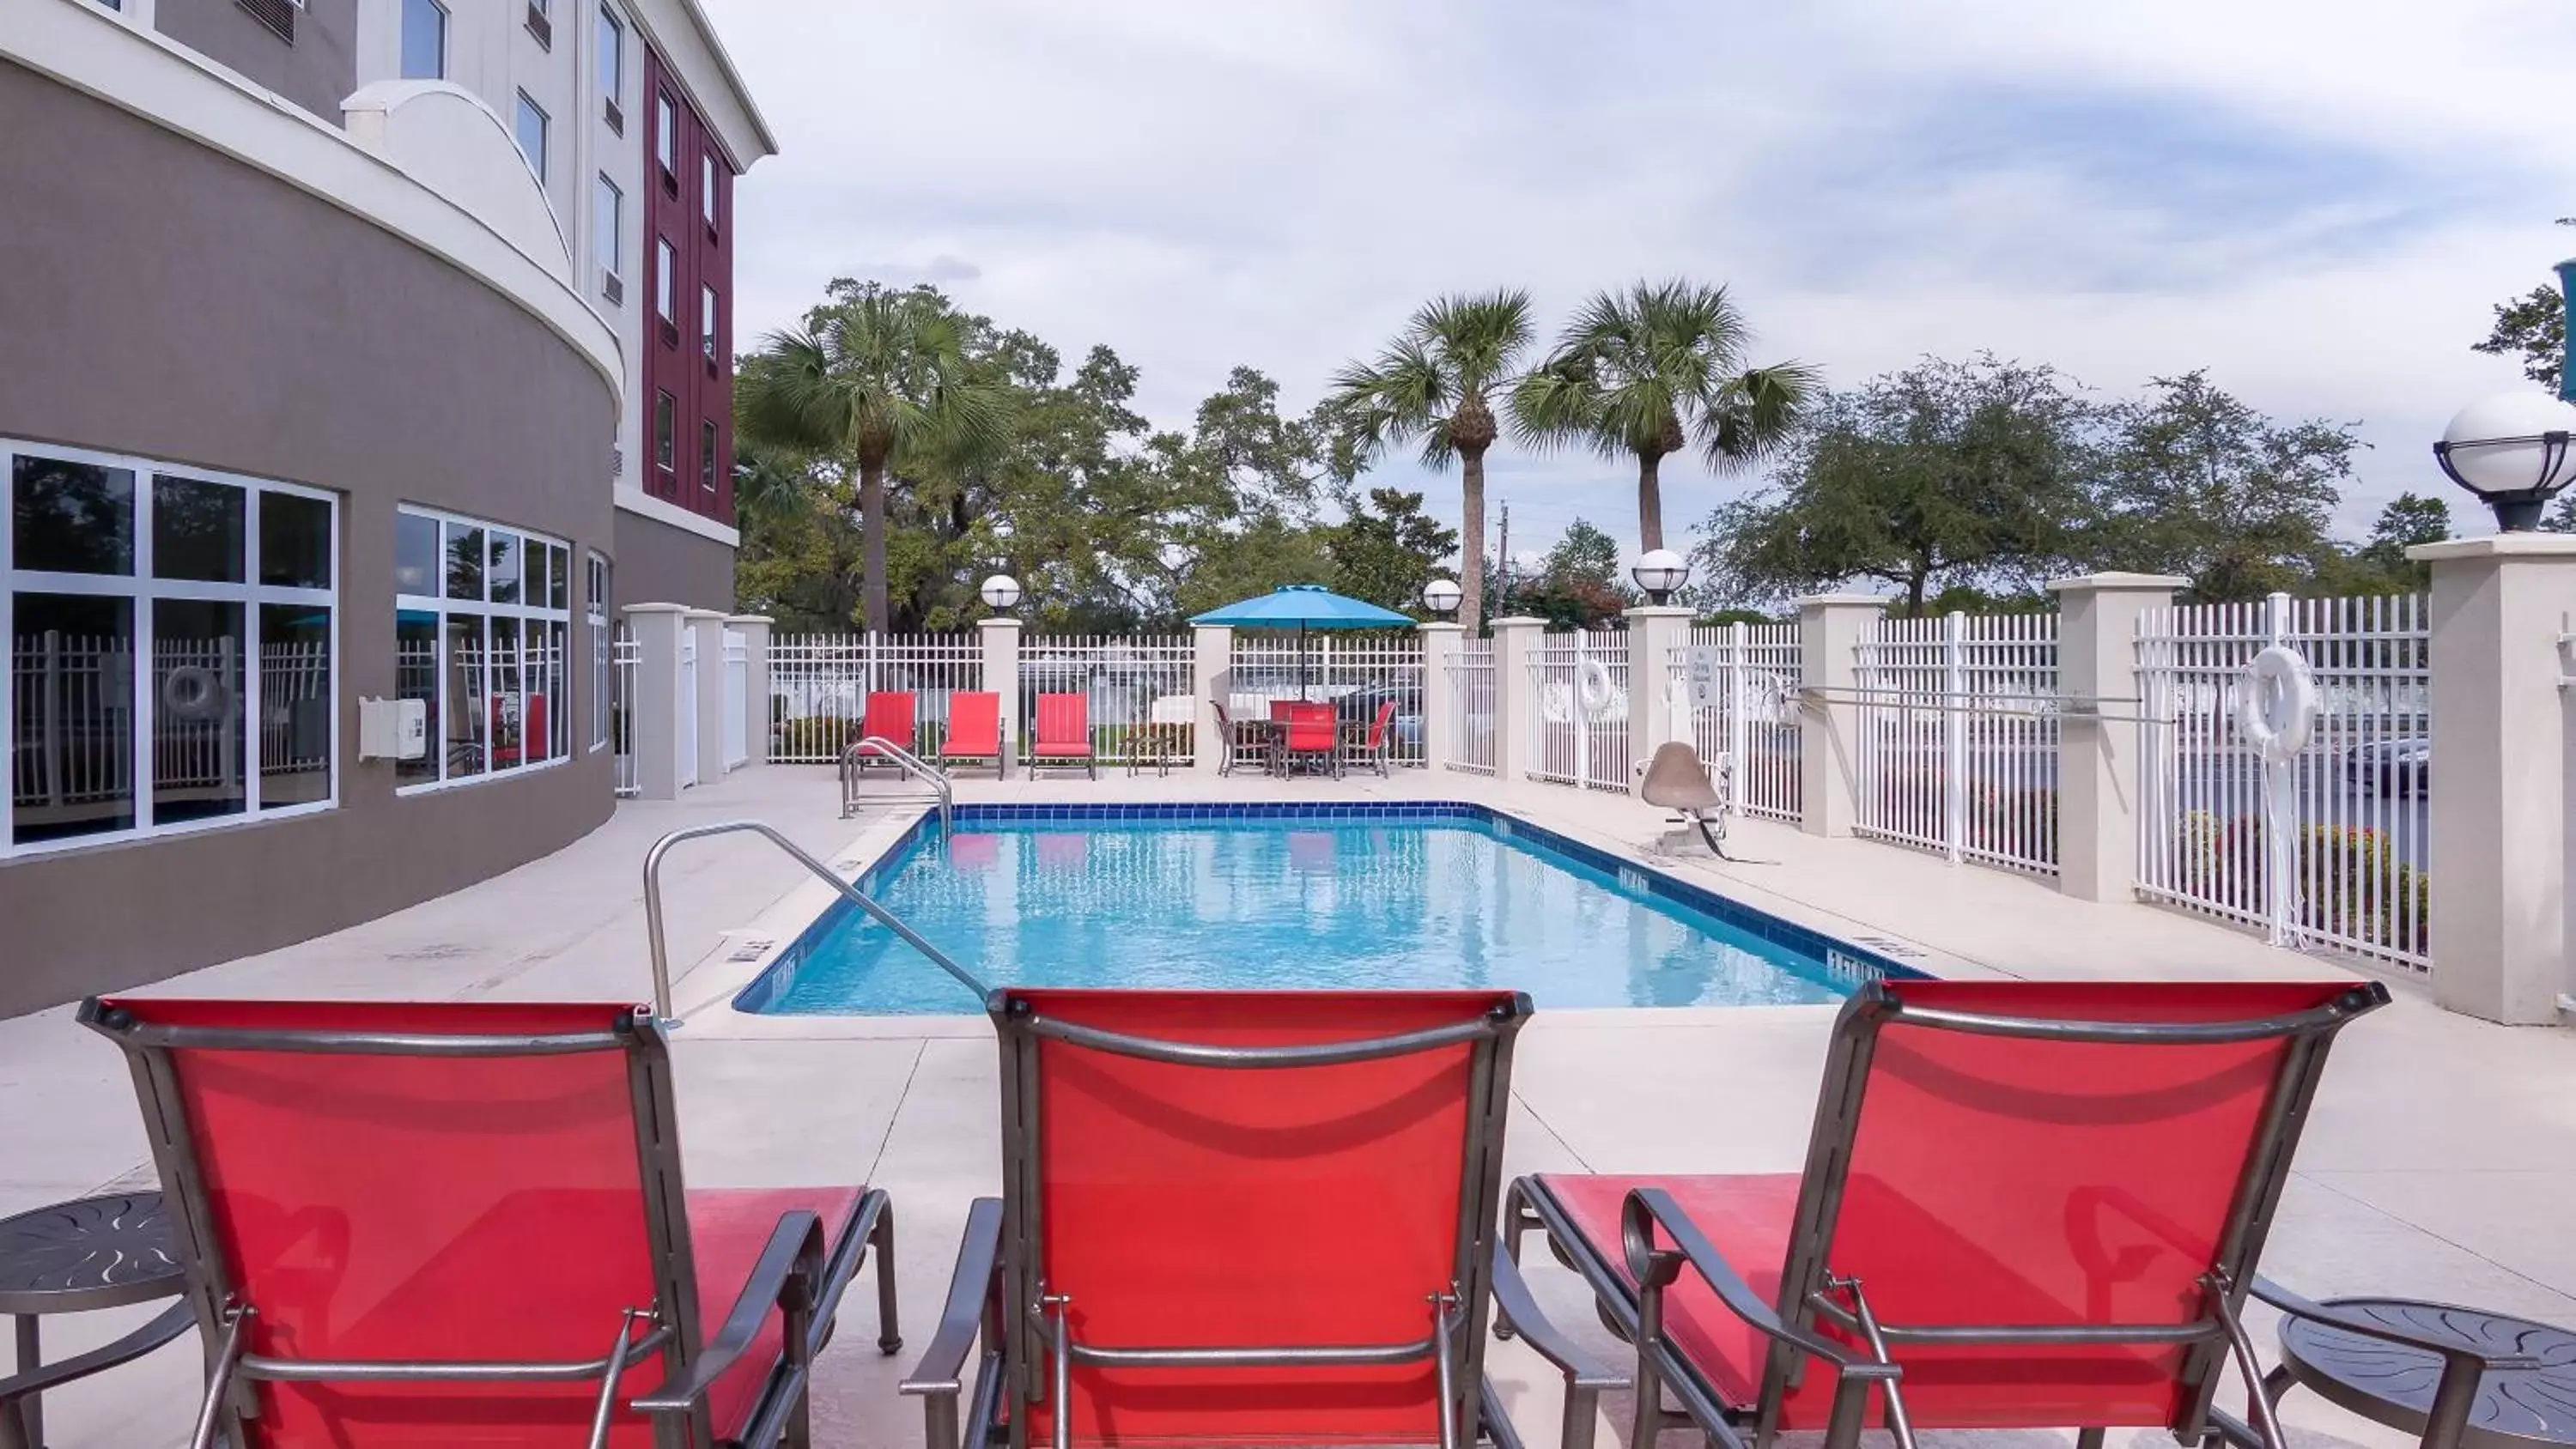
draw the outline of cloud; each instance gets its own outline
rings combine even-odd
[[[1333,365],[1376,348],[1426,296],[1505,283],[1528,286],[1551,329],[1590,290],[1641,276],[1681,274],[1730,283],[1760,332],[1756,357],[1817,361],[1840,386],[1929,354],[1993,351],[2058,366],[2111,395],[2195,366],[2274,415],[2358,421],[2368,442],[2341,521],[2355,531],[2400,489],[2442,489],[2427,444],[2462,401],[2520,381],[2511,362],[2469,354],[2495,301],[2539,284],[2568,243],[2547,221],[2576,207],[2576,163],[2550,105],[2576,16],[2552,0],[2091,0],[1983,0],[1971,7],[1826,0],[1788,8],[1619,0],[1569,7],[1500,0],[1193,6],[1150,0],[855,8],[826,0],[707,0],[784,147],[740,187],[737,308],[748,335],[794,320],[837,274],[938,281],[967,305],[1041,334],[1069,355],[1104,342],[1142,369],[1142,408],[1173,427],[1238,363],[1269,371],[1292,407],[1312,401]],[[1491,489],[1513,503],[1514,547],[1543,542],[1578,514],[1634,540],[1633,469],[1576,452],[1534,456],[1505,446],[1491,458]],[[1667,526],[1689,523],[1756,481],[1673,460],[1665,469]],[[1454,518],[1455,479],[1426,477],[1401,453],[1381,470]]]

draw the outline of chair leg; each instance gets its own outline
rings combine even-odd
[[[889,1198],[882,1207],[871,1234],[871,1246],[874,1251],[880,1312],[880,1330],[877,1342],[882,1354],[891,1356],[901,1349],[903,1342],[900,1332],[895,1271],[894,1210]]]
[[[2076,1449],[2103,1449],[2107,1429],[2103,1426],[2091,1426],[2079,1429],[2076,1439]]]

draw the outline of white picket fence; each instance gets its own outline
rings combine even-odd
[[[1490,777],[1496,773],[1495,738],[1499,707],[1495,656],[1490,640],[1463,639],[1449,661],[1447,686],[1450,690],[1452,731],[1447,756],[1451,769]]]
[[[2277,944],[2327,946],[2416,968],[2429,969],[2430,678],[2425,600],[2418,595],[2304,600],[2277,594],[2262,603],[2189,607],[2152,612],[2141,620],[2136,655],[2146,747],[2140,806],[2139,893],[2189,909],[2263,928]],[[2241,727],[2246,668],[2257,653],[2276,644],[2299,653],[2311,669],[2321,707],[2306,749],[2285,765],[2265,762]]]
[[[1630,768],[1628,646],[1624,633],[1579,630],[1545,635],[1530,651],[1527,668],[1535,708],[1525,772],[1530,779],[1624,792],[1634,787]]]
[[[1802,817],[1802,729],[1799,709],[1804,657],[1796,624],[1738,624],[1693,629],[1688,645],[1671,651],[1667,663],[1668,688],[1681,691],[1688,708],[1691,739],[1704,762],[1728,761],[1731,778],[1730,804],[1736,813],[1797,823]]]
[[[2038,874],[2057,872],[2057,614],[1953,615],[1880,621],[1856,643],[1854,702],[1859,782],[1855,833]]]
[[[837,763],[843,750],[858,738],[870,693],[907,693],[913,697],[913,738],[895,741],[934,760],[946,736],[949,694],[984,689],[982,646],[975,634],[946,635],[803,635],[774,637],[770,650],[771,761],[778,763]]]
[[[1425,657],[1420,635],[1409,630],[1378,634],[1309,636],[1301,646],[1294,635],[1236,634],[1231,652],[1229,673],[1223,689],[1230,719],[1266,718],[1274,702],[1300,700],[1333,702],[1344,724],[1368,724],[1389,700],[1396,706],[1385,743],[1390,764],[1419,766],[1427,758],[1423,706]]]

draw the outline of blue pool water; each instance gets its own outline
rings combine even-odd
[[[1828,1003],[1868,975],[1905,968],[1470,805],[1374,812],[1099,814],[960,807],[953,841],[920,829],[864,880],[866,888],[938,946],[995,985],[1206,987],[1251,989],[1500,987],[1527,991],[1542,1008]],[[981,1003],[891,933],[843,903],[812,928],[736,1001],[744,1010],[790,1014],[973,1013]]]

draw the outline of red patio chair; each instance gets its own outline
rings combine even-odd
[[[961,1416],[976,1447],[1006,1424],[1011,1445],[1444,1445],[1513,1441],[1483,1371],[1484,1317],[1513,1037],[1530,1010],[1526,996],[1496,992],[1259,992],[1005,990],[991,1002],[1002,1058],[1004,1193],[973,1204],[942,1326],[902,1391],[924,1397],[929,1449],[957,1449]],[[965,1360],[980,1331],[982,1350],[970,1382]]]
[[[1837,1020],[1803,1175],[1529,1176],[1512,1184],[1502,1230],[1516,1262],[1520,1234],[1534,1226],[1592,1288],[1604,1315],[1637,1345],[1635,1445],[1684,1422],[1723,1446],[1785,1430],[1823,1430],[1825,1445],[1848,1449],[1874,1411],[1907,1449],[1919,1429],[2076,1428],[2082,1449],[2100,1449],[2107,1428],[2166,1426],[2186,1445],[2213,1431],[2282,1449],[2266,1400],[2253,1392],[2254,1430],[2212,1405],[2231,1351],[2250,1389],[2257,1371],[2239,1316],[2329,1044],[2340,1027],[2389,1000],[2377,983],[2069,983],[1904,981],[1865,986]],[[1543,1354],[1597,1389],[1598,1374],[1532,1306],[1515,1268],[1501,1269],[1505,1319]],[[1591,1443],[1590,1402],[1564,1430],[1569,1449]]]
[[[1275,767],[1272,732],[1258,721],[1239,721],[1232,719],[1225,704],[1211,700],[1225,752],[1218,771],[1221,776],[1229,774],[1239,763],[1258,762],[1266,773]]]
[[[1044,766],[1081,767],[1089,777],[1096,779],[1096,765],[1088,721],[1087,695],[1078,693],[1056,693],[1037,696],[1035,739],[1032,754],[1032,769]]]
[[[909,691],[871,692],[867,697],[859,738],[854,749],[856,767],[863,772],[872,764],[900,770],[890,756],[864,741],[880,738],[910,752],[915,746],[915,698]]]
[[[1284,767],[1293,770],[1301,758],[1339,778],[1342,774],[1337,715],[1331,703],[1299,703],[1289,705],[1283,743]]]
[[[957,692],[948,695],[948,731],[939,754],[944,769],[975,762],[989,763],[999,778],[1002,764],[998,692]]]
[[[1396,699],[1388,698],[1380,703],[1364,732],[1355,731],[1357,737],[1347,743],[1344,749],[1344,760],[1372,764],[1383,779],[1389,776],[1387,743],[1397,705]]]
[[[132,1067],[210,1372],[199,1449],[219,1431],[234,1449],[620,1446],[629,1449],[805,1442],[807,1378],[851,1277],[875,1247],[883,1351],[898,1349],[887,1196],[853,1186],[714,1191],[684,1187],[665,1036],[647,1008],[589,1004],[253,1002],[91,998],[79,1019],[119,1043]]]

